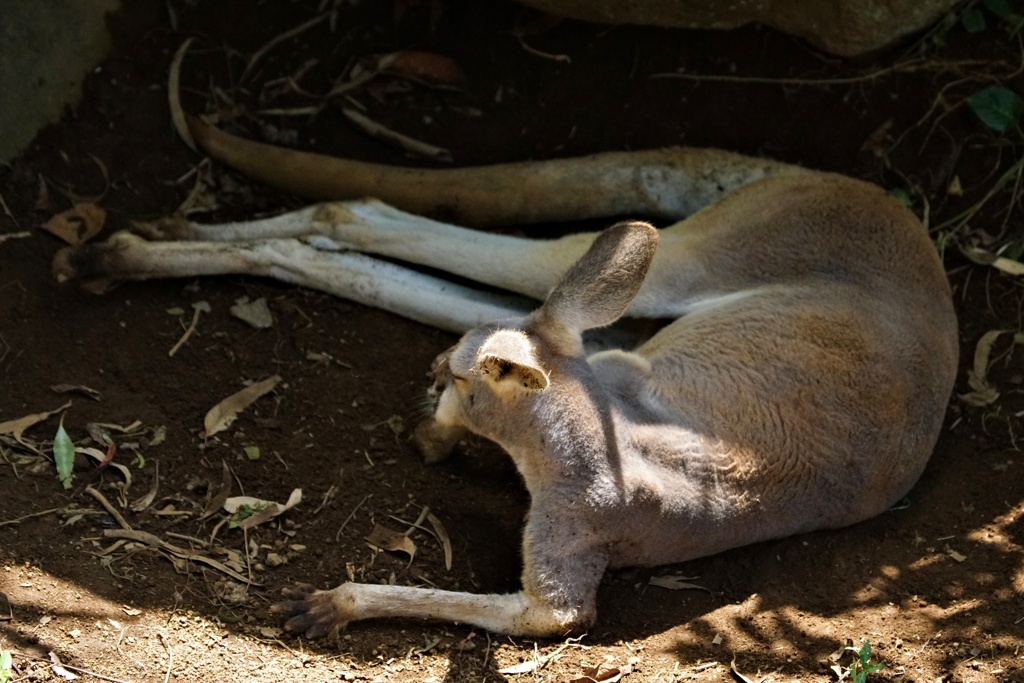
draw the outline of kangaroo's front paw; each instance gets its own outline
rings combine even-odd
[[[271,613],[286,617],[285,630],[314,639],[319,638],[345,628],[350,621],[358,618],[354,611],[353,601],[347,597],[344,584],[330,591],[315,590],[311,587],[304,587],[293,589],[284,589],[283,594],[287,600],[273,604],[270,608]]]
[[[426,464],[433,464],[448,458],[456,445],[461,439],[468,435],[468,431],[462,427],[442,425],[435,420],[431,418],[419,424],[413,432],[412,439],[415,446],[423,457]]]

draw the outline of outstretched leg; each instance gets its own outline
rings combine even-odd
[[[285,625],[287,630],[317,638],[357,620],[398,617],[427,619],[474,625],[497,633],[542,637],[559,637],[573,633],[582,633],[596,621],[596,594],[607,563],[603,555],[592,550],[573,551],[573,543],[566,541],[555,555],[537,559],[530,556],[529,543],[523,552],[528,554],[523,576],[523,591],[511,594],[480,594],[413,587],[352,583],[346,583],[327,591],[286,591],[287,600],[272,606],[271,611],[288,618]]]
[[[135,280],[237,273],[271,277],[286,282],[316,289],[369,306],[379,308],[437,328],[459,333],[488,322],[526,315],[533,304],[517,297],[476,290],[361,254],[340,251],[328,240],[314,237],[307,242],[295,239],[271,239],[245,243],[188,242],[152,242],[122,231],[104,243],[60,251],[54,261],[54,273],[58,280],[110,277]]]
[[[585,252],[595,237],[595,233],[577,234],[554,240],[534,240],[472,230],[410,214],[375,200],[358,200],[322,204],[264,219],[222,224],[199,224],[176,218],[138,226],[137,232],[150,239],[245,243],[284,238],[305,239],[315,235],[323,237],[332,249],[372,254],[428,267],[507,291],[542,300],[569,266]],[[110,277],[126,277],[116,272],[109,272]]]

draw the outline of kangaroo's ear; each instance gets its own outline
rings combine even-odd
[[[546,389],[549,384],[549,378],[537,359],[532,341],[521,331],[508,329],[494,331],[482,344],[477,354],[477,368],[484,376],[486,380],[503,389],[517,389],[522,388],[533,391]]]
[[[641,288],[657,247],[659,233],[651,224],[636,221],[616,224],[599,234],[589,249],[565,274],[548,296],[541,308],[533,314],[532,320],[536,330],[548,340],[557,345],[559,352],[571,355],[582,353],[581,335],[583,331],[612,324],[622,316]]]

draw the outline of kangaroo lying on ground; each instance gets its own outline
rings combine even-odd
[[[556,636],[583,631],[596,621],[596,591],[606,568],[679,562],[766,539],[855,523],[881,513],[906,493],[922,472],[938,435],[957,366],[957,329],[947,281],[928,234],[914,215],[873,184],[718,151],[680,148],[468,169],[400,169],[309,155],[247,142],[193,121],[193,136],[215,157],[257,178],[318,198],[373,196],[408,210],[475,224],[506,224],[634,214],[678,220],[660,232],[641,222],[620,223],[603,232],[539,241],[487,234],[429,220],[374,200],[338,201],[251,223],[206,226],[173,219],[140,228],[148,239],[122,232],[105,243],[59,253],[54,263],[56,277],[137,279],[248,272],[306,285],[465,335],[434,364],[434,416],[416,430],[416,440],[431,461],[443,457],[467,430],[498,442],[514,460],[532,497],[523,543],[522,591],[508,595],[482,595],[412,587],[345,583],[332,590],[295,593],[272,609],[288,617],[287,629],[315,637],[356,620],[381,617],[419,617],[466,623],[511,635]],[[676,319],[637,347],[584,355],[582,332],[610,325],[622,316]],[[365,254],[423,265],[544,302],[531,313],[522,298],[472,290]]]

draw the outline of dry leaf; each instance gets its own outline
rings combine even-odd
[[[967,558],[967,556],[963,554],[956,551],[948,546],[946,546],[945,551],[947,555],[957,562],[960,563],[964,562]]]
[[[977,247],[970,246],[966,246],[961,248],[962,253],[973,262],[982,265],[990,266],[1002,271],[1010,275],[1017,276],[1024,275],[1024,264],[1019,261],[998,255]]]
[[[392,530],[377,524],[372,531],[365,539],[371,546],[381,550],[404,553],[408,555],[411,563],[414,558],[417,549],[415,543],[407,536],[404,533]]]
[[[106,218],[106,210],[94,203],[77,203],[69,210],[56,214],[43,224],[42,228],[61,239],[70,245],[76,245],[87,241],[98,234],[103,228]]]
[[[649,579],[649,585],[655,586],[671,590],[700,590],[705,591],[711,594],[710,590],[702,586],[695,584],[689,582],[689,579],[698,577],[687,577],[666,575],[664,576],[654,576]]]
[[[973,367],[968,369],[968,384],[973,391],[959,395],[962,401],[976,407],[982,407],[990,405],[999,398],[999,391],[987,380],[987,376],[992,347],[997,338],[1006,331],[1003,330],[991,330],[983,335],[976,345],[973,362]]]
[[[75,674],[67,670],[63,665],[61,661],[55,652],[51,651],[48,653],[51,664],[51,669],[56,675],[69,681],[78,679],[79,677]]]
[[[221,508],[229,496],[231,491],[232,483],[231,471],[226,462],[222,460],[222,480],[220,488],[212,495],[210,500],[205,508],[203,513],[199,519],[205,519]]]
[[[149,491],[141,497],[136,500],[130,505],[130,509],[136,512],[140,512],[149,508],[154,501],[157,495],[159,487],[159,459],[154,459],[154,475]]]
[[[398,74],[427,84],[451,87],[461,87],[466,81],[465,73],[453,59],[435,53],[413,50],[409,50],[392,55],[388,55],[389,59],[381,60],[381,68],[390,73]]]
[[[251,302],[247,297],[242,297],[229,309],[231,314],[253,327],[257,329],[263,329],[273,327],[273,318],[265,298],[262,297]]]
[[[738,679],[744,683],[763,683],[768,677],[767,675],[760,678],[755,681],[751,678],[739,672],[736,666],[735,658],[733,658],[730,667],[731,671]]]
[[[622,677],[624,672],[618,668],[614,667],[603,669],[600,666],[596,667],[583,667],[583,676],[572,680],[568,683],[617,683]]]
[[[439,519],[432,513],[428,513],[427,518],[431,525],[436,535],[442,546],[446,570],[450,570],[452,565],[452,548],[450,538],[445,528]]]
[[[83,385],[61,384],[51,385],[51,390],[58,394],[79,393],[93,400],[97,401],[101,401],[101,395],[99,391]]]
[[[295,488],[291,493],[286,503],[282,504],[249,496],[239,496],[227,498],[222,505],[223,509],[237,517],[236,521],[239,528],[248,529],[256,526],[274,518],[298,504],[302,499],[302,489]],[[240,511],[248,515],[239,518]]]
[[[58,408],[51,411],[27,415],[21,418],[0,423],[0,435],[11,435],[18,443],[31,449],[36,450],[33,446],[25,442],[22,437],[24,431],[38,423],[43,421],[51,416],[68,408],[72,405],[69,401]]]
[[[274,375],[266,379],[255,383],[235,393],[221,401],[208,412],[204,420],[204,437],[207,438],[228,428],[235,420],[240,412],[246,408],[259,398],[273,390],[282,379],[279,375]]]

